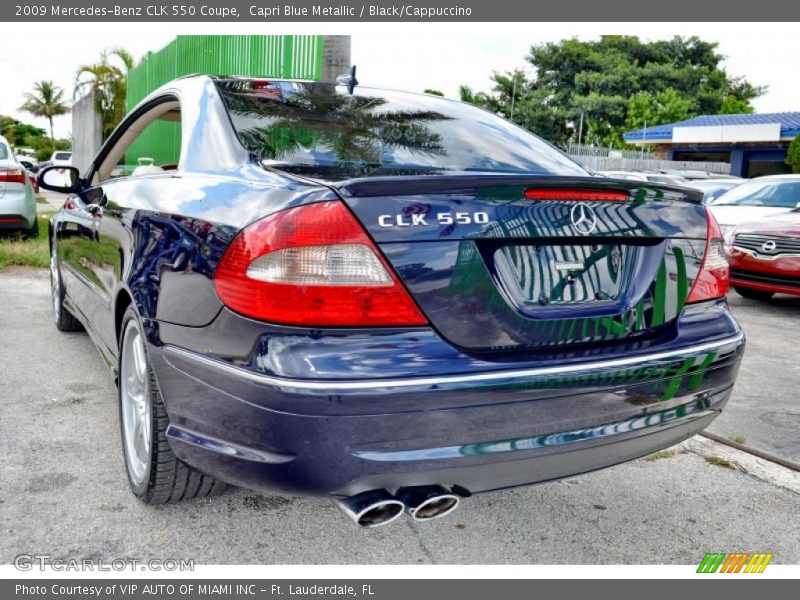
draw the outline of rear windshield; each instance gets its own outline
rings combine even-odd
[[[332,84],[230,80],[216,82],[241,142],[251,153],[280,168],[335,178],[396,174],[437,174],[451,172],[523,173],[586,176],[587,172],[565,154],[518,126],[474,106],[424,95],[357,87],[351,96],[345,87]]]
[[[67,152],[59,152],[55,154],[54,160],[69,160],[71,157],[71,153]]]
[[[735,187],[721,196],[715,201],[714,205],[759,206],[793,208],[800,202],[800,180],[781,181],[771,180],[760,181],[753,180]]]
[[[9,154],[7,146],[4,144],[0,143],[0,160],[5,160],[9,158]]]

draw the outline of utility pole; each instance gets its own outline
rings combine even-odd
[[[584,119],[584,112],[582,111],[580,116],[579,129],[578,145],[580,146],[582,142],[583,127]]]
[[[510,115],[510,119],[512,122],[514,117],[515,103],[516,90],[517,80],[517,73],[515,70],[514,75],[512,90],[511,108]]]
[[[642,143],[641,152],[640,156],[643,161],[644,157],[644,151],[646,139],[646,137],[647,121],[644,122],[644,127],[642,131]]]

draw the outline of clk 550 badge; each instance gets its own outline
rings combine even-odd
[[[400,227],[427,226],[432,224],[443,225],[449,225],[458,224],[462,225],[479,224],[487,224],[489,221],[489,215],[485,212],[477,212],[473,213],[461,212],[449,213],[451,212],[442,212],[435,215],[416,214],[402,215],[404,214],[386,215],[378,215],[378,225],[383,228]]]

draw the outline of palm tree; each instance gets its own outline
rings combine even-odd
[[[461,85],[459,88],[459,94],[461,102],[465,102],[480,106],[485,106],[487,102],[488,98],[486,94],[482,92],[474,92],[468,85]]]
[[[135,61],[131,54],[123,48],[115,48],[110,51],[102,53],[99,62],[80,66],[76,73],[74,94],[76,98],[90,93],[97,95],[98,109],[102,116],[104,140],[110,134],[126,114],[127,77],[129,71],[133,68]],[[111,62],[114,57],[119,65]]]
[[[63,100],[63,90],[50,81],[43,81],[35,82],[33,94],[29,92],[24,94],[26,101],[20,108],[21,111],[27,112],[39,117],[47,118],[49,123],[51,141],[55,146],[55,141],[53,131],[53,120],[55,116],[63,115],[69,112],[70,108]]]

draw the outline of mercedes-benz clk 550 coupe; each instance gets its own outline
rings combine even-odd
[[[47,168],[39,181],[70,194],[50,229],[53,316],[59,330],[86,328],[118,379],[122,444],[132,493],[149,504],[213,494],[226,483],[275,493],[329,496],[360,526],[381,526],[405,512],[419,521],[444,515],[470,494],[552,480],[613,465],[668,447],[702,430],[719,414],[731,394],[745,340],[724,299],[730,281],[720,233],[695,190],[591,176],[567,156],[528,132],[478,107],[431,96],[348,85],[195,76],[174,81],[151,94],[125,118],[81,177],[69,166],[70,186],[49,185]],[[165,155],[164,135],[178,141],[175,156]],[[152,159],[147,170],[125,169],[143,156]]]

